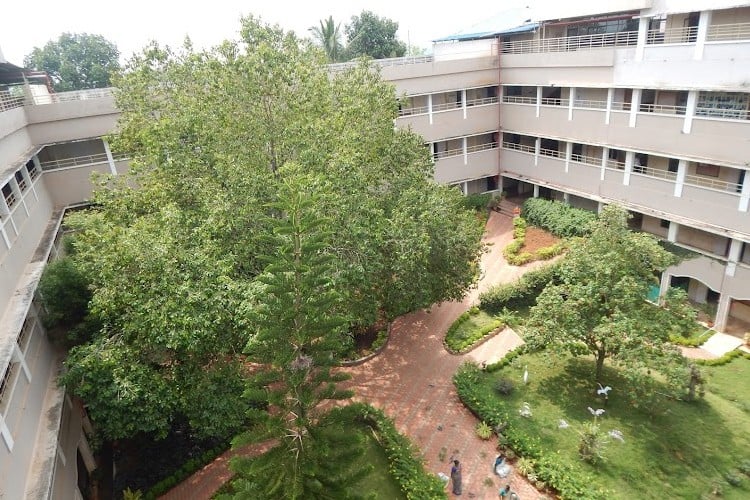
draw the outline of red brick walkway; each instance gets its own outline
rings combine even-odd
[[[388,346],[379,356],[360,366],[348,369],[354,378],[345,385],[356,390],[355,399],[368,402],[384,410],[395,422],[398,429],[410,437],[421,448],[429,471],[449,474],[449,459],[456,456],[463,464],[463,497],[495,500],[501,483],[509,482],[523,500],[539,498],[539,493],[521,477],[514,473],[509,478],[501,480],[492,474],[496,440],[482,441],[475,436],[476,418],[460,403],[451,380],[455,370],[469,355],[455,356],[444,351],[441,340],[450,324],[477,299],[478,293],[490,284],[513,281],[529,269],[508,266],[502,257],[502,249],[512,238],[512,225],[510,219],[493,212],[488,223],[485,241],[492,244],[483,258],[483,274],[478,289],[472,290],[462,302],[448,302],[433,307],[428,311],[419,311],[396,319]],[[232,475],[227,469],[227,459],[224,455],[161,498],[170,500],[207,499]],[[518,342],[502,333],[483,346],[486,352],[496,349],[493,356],[500,356]]]

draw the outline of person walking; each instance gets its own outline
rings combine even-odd
[[[461,495],[462,491],[462,469],[459,460],[454,460],[450,475],[452,483],[452,493],[457,496]]]

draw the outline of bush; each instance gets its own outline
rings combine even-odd
[[[50,263],[45,269],[39,283],[38,290],[43,308],[46,312],[43,316],[44,326],[49,329],[59,327],[68,328],[81,322],[88,313],[88,304],[92,296],[90,289],[90,281],[78,267],[70,257],[64,257]]]
[[[743,480],[742,476],[733,472],[729,472],[724,475],[726,480],[730,485],[734,487],[738,487],[742,486]]]
[[[524,307],[529,307],[534,305],[538,294],[551,282],[557,279],[559,264],[552,264],[524,274],[520,279],[512,283],[497,285],[480,294],[480,307],[491,313],[497,313],[504,309],[517,310]]]
[[[472,209],[477,211],[484,210],[488,208],[493,197],[491,193],[485,194],[471,194],[467,195],[462,199],[464,207],[468,209]]]
[[[458,335],[458,329],[473,316],[477,315],[481,310],[475,306],[470,309],[459,316],[449,328],[445,336],[443,343],[445,348],[450,352],[455,354],[463,352],[497,329],[503,326],[504,322],[500,319],[495,319],[485,324],[470,331],[465,335]]]
[[[738,470],[742,473],[748,476],[750,476],[750,459],[743,459],[738,466]]]
[[[489,440],[492,436],[493,431],[491,426],[489,426],[486,422],[482,421],[482,422],[478,423],[475,430],[478,437],[483,440]]]
[[[506,396],[510,395],[513,391],[515,387],[513,382],[509,379],[504,378],[497,381],[494,387],[495,390],[499,395]]]
[[[561,237],[584,236],[590,233],[592,222],[596,220],[597,215],[589,211],[572,207],[564,203],[536,198],[530,198],[523,203],[522,216],[531,224],[544,228],[556,236]]]

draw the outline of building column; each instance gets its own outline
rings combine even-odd
[[[605,124],[608,125],[610,124],[612,105],[614,97],[614,88],[608,88],[607,97],[606,109],[605,114]]]
[[[668,272],[664,271],[661,276],[659,293],[660,303],[670,289],[672,276]]]
[[[681,197],[682,192],[686,175],[687,167],[687,161],[681,158],[678,163],[678,169],[676,175],[674,190],[674,197]]]
[[[569,165],[572,157],[572,143],[568,141],[567,143],[566,141],[565,160],[565,173],[568,173],[569,169]]]
[[[603,181],[605,180],[605,175],[608,158],[609,152],[609,148],[607,147],[603,147],[602,149],[602,153],[600,173],[600,180]]]
[[[691,133],[692,123],[695,113],[698,97],[698,91],[694,90],[690,90],[688,93],[687,103],[686,104],[686,110],[682,129],[683,133],[687,134]]]
[[[693,59],[698,60],[702,60],[703,58],[704,49],[707,36],[708,29],[710,25],[712,17],[712,11],[702,11],[700,14]]]
[[[117,172],[115,163],[108,143],[106,139],[102,138],[102,142],[105,150],[105,152],[110,169],[111,174],[117,175]]]
[[[688,298],[696,303],[703,304],[707,303],[707,300],[709,288],[704,284],[700,281],[695,279],[691,279],[688,286]]]
[[[11,214],[10,209],[5,198],[5,196],[0,193],[0,216],[9,220],[14,231],[16,237],[19,233],[16,225]]]
[[[541,86],[537,86],[536,89],[536,118],[540,117],[540,110],[541,102],[543,94],[543,87]]]
[[[568,120],[572,122],[573,116],[573,108],[576,97],[576,88],[574,87],[570,87],[569,92],[568,115]]]
[[[602,202],[598,202],[597,205],[597,214],[600,214],[603,210],[606,205]]]
[[[34,196],[36,201],[38,201],[38,196],[36,192],[35,188],[33,184],[33,180],[31,178],[25,165],[23,166],[22,166],[20,170],[23,177],[26,182],[27,185],[31,191]]]
[[[13,346],[12,359],[20,364],[23,372],[27,381],[27,382],[31,383],[31,378],[32,378],[30,369],[29,369],[24,356],[16,342]]]
[[[541,139],[542,138],[538,137],[535,140],[535,148],[534,165],[537,166],[538,164],[541,147]]]
[[[668,230],[667,239],[670,242],[675,243],[677,239],[679,231],[679,224],[671,220],[669,226]]]
[[[726,328],[727,323],[732,299],[731,298],[728,293],[722,293],[720,296],[716,316],[714,322],[714,328],[716,331],[723,332]]]
[[[0,414],[0,435],[3,439],[5,443],[8,452],[12,452],[14,444],[14,441],[12,437],[12,434],[6,424],[4,418],[2,414]]]
[[[629,185],[631,175],[633,168],[635,155],[635,151],[626,151],[625,164],[623,180],[623,185]]]
[[[732,239],[730,245],[728,256],[728,262],[725,269],[725,275],[730,277],[734,277],[736,271],[737,263],[740,259],[743,243],[741,240]]]
[[[565,204],[569,204],[570,202],[570,197],[569,193],[565,192],[563,194],[563,201]]]
[[[746,212],[748,211],[748,207],[750,200],[750,170],[745,170],[745,177],[741,188],[740,199],[738,209],[739,211]]]
[[[467,137],[463,137],[462,140],[462,147],[463,153],[464,165],[468,165],[468,142]]]
[[[646,17],[641,17],[639,20],[638,32],[636,49],[635,58],[636,61],[642,61],[644,54],[648,31],[648,27],[651,19]]]
[[[637,114],[639,111],[641,100],[642,89],[638,88],[632,90],[632,95],[630,112],[629,121],[629,127],[635,127],[636,125]]]
[[[539,185],[534,184],[533,187],[533,197],[538,199],[540,190]]]
[[[462,89],[461,92],[461,98],[463,114],[463,118],[466,119],[467,117],[467,110],[466,93],[466,89]]]
[[[432,94],[428,94],[428,116],[429,124],[432,125],[433,123],[433,109]]]

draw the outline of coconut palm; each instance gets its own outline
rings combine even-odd
[[[330,62],[337,62],[341,59],[343,48],[341,42],[340,23],[336,24],[331,15],[329,18],[320,21],[318,26],[314,26],[309,29],[315,40],[324,50]]]

